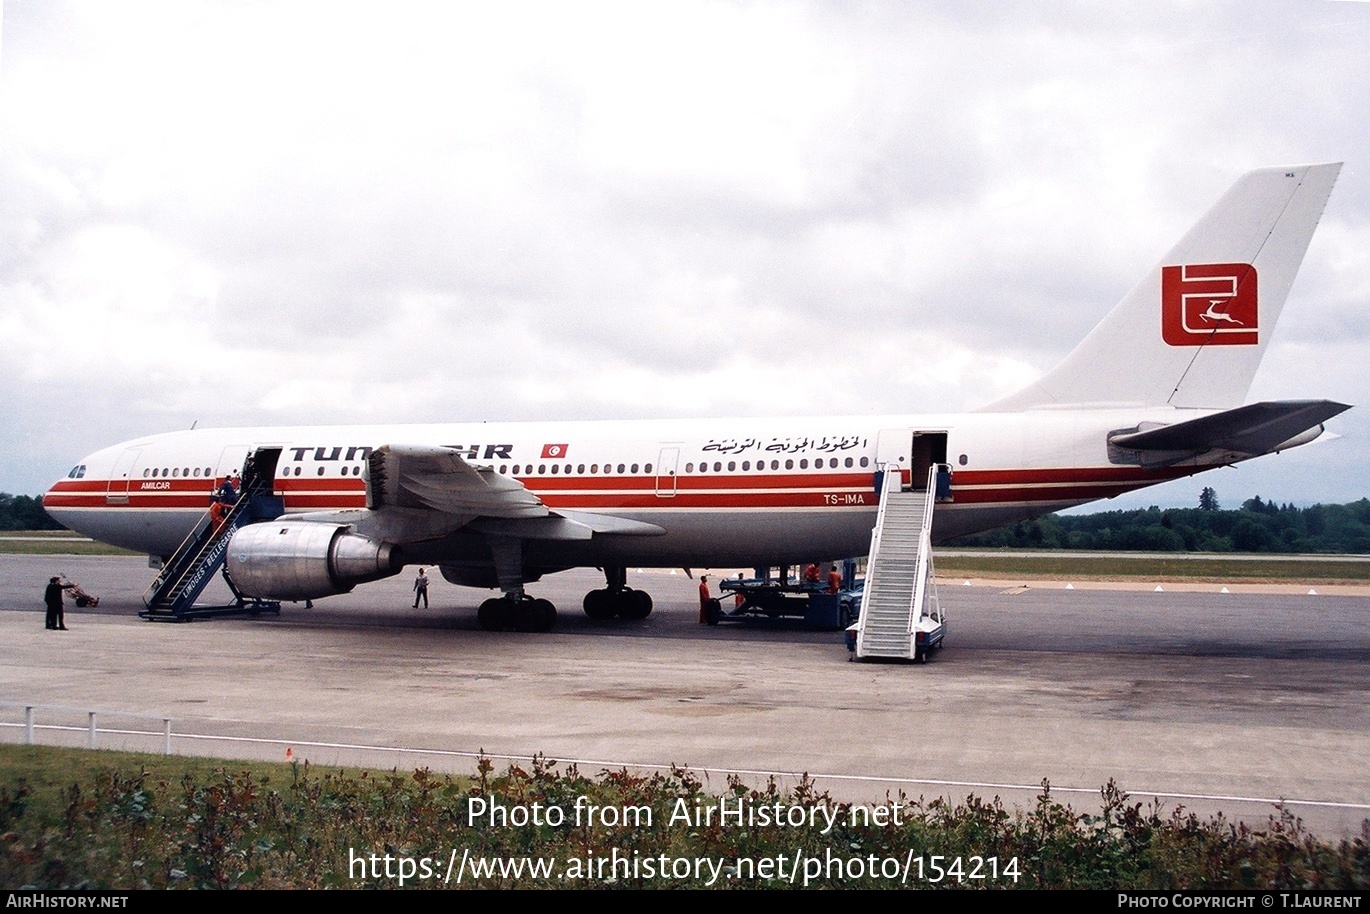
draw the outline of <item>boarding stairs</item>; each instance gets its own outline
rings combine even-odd
[[[207,511],[163,568],[143,597],[146,609],[139,616],[150,621],[184,621],[197,617],[243,612],[279,611],[279,603],[250,599],[239,592],[227,574],[223,576],[235,599],[233,604],[214,607],[199,607],[194,604],[216,572],[224,567],[227,549],[233,533],[247,524],[276,517],[282,513],[281,500],[273,495],[273,478],[254,474],[242,477],[243,489],[217,530]]]
[[[856,626],[855,658],[892,658],[921,660],[940,643],[945,630],[934,579],[931,543],[931,525],[939,490],[948,491],[945,465],[933,465],[924,488],[905,487],[902,471],[894,464],[884,468],[879,509],[872,536],[860,618]]]

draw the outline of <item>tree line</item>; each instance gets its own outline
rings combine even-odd
[[[43,509],[40,497],[20,495],[16,496],[0,492],[0,530],[8,531],[19,530],[60,530],[64,528],[50,517]]]
[[[1154,506],[1140,510],[1104,512],[1077,516],[1050,515],[997,530],[957,539],[950,544],[958,546],[1129,551],[1171,551],[1286,553],[1370,553],[1370,498],[1339,505],[1315,505],[1305,508],[1265,501],[1258,496],[1245,501],[1238,510],[1221,510],[1211,489],[1205,489],[1198,508],[1162,509]]]

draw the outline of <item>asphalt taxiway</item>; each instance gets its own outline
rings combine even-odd
[[[875,803],[887,795],[1003,797],[1008,804],[1029,804],[1046,780],[1057,799],[1090,808],[1110,778],[1139,801],[1263,823],[1281,801],[1310,828],[1331,837],[1360,833],[1370,802],[1370,597],[1329,593],[1238,593],[1084,589],[999,581],[940,588],[950,616],[947,648],[927,665],[849,663],[840,635],[781,624],[699,626],[695,582],[677,572],[629,572],[629,584],[651,592],[657,609],[643,622],[592,622],[578,610],[583,593],[603,583],[594,570],[567,571],[528,588],[560,608],[558,629],[547,635],[479,632],[474,607],[489,594],[433,580],[430,610],[412,609],[412,572],[275,616],[157,625],[136,618],[151,571],[137,558],[0,555],[0,700],[0,740],[21,741],[24,704],[37,705],[38,741],[84,746],[89,709],[99,712],[99,746],[161,749],[161,718],[172,718],[173,751],[225,757],[307,758],[317,763],[472,771],[475,755],[578,761],[582,770],[627,766],[694,768],[721,790],[729,772],[749,777],[810,775],[840,799]],[[51,574],[64,574],[103,598],[98,610],[68,609],[68,633],[43,630],[42,589]]]

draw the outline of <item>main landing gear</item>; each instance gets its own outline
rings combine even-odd
[[[528,632],[544,632],[552,630],[556,620],[556,609],[550,601],[528,597],[523,591],[523,542],[515,537],[490,536],[489,544],[498,584],[505,596],[487,600],[479,606],[477,617],[480,628],[489,631],[512,630]]]
[[[627,620],[639,620],[647,618],[652,611],[653,603],[649,593],[626,587],[626,569],[622,567],[605,567],[607,588],[590,591],[584,598],[583,606],[585,614],[594,620],[605,620],[617,617]]]
[[[478,623],[481,629],[489,631],[513,630],[527,632],[547,632],[555,626],[556,609],[549,600],[531,598],[519,591],[500,598],[494,598],[484,601],[478,609]]]

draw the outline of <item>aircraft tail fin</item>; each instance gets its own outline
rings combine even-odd
[[[1243,402],[1341,166],[1333,163],[1260,169],[1244,175],[1057,367],[1023,390],[989,406],[984,412],[1056,407],[1169,405],[1179,407],[1228,408]]]

